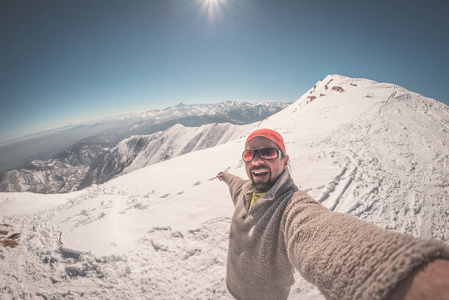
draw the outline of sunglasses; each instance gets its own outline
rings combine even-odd
[[[255,158],[256,154],[257,153],[261,159],[268,160],[272,160],[278,158],[281,152],[280,150],[274,147],[261,147],[263,148],[249,149],[245,150],[242,155],[242,158],[244,162],[250,162]]]

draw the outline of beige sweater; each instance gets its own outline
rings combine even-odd
[[[296,187],[288,171],[284,171],[273,188],[255,202],[249,211],[247,208],[253,192],[250,182],[228,173],[223,173],[223,180],[228,184],[235,207],[230,230],[226,281],[230,293],[237,299],[243,300],[286,299],[294,282],[293,275],[295,267],[305,279],[316,285],[327,299],[384,299],[391,290],[416,267],[436,258],[449,258],[449,247],[443,243],[435,240],[416,239],[410,236],[385,230],[351,216],[330,211],[308,195]]]

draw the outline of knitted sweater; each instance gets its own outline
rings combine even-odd
[[[435,240],[418,239],[408,235],[385,230],[346,214],[332,212],[313,199],[307,193],[298,190],[287,169],[282,174],[274,186],[248,209],[253,191],[249,180],[244,180],[228,173],[223,173],[223,179],[228,185],[235,209],[230,228],[226,282],[230,293],[237,299],[244,300],[287,299],[291,287],[294,282],[293,274],[295,267],[305,279],[317,286],[327,299],[385,299],[389,292],[416,267],[436,258],[449,258],[449,247],[443,243]]]

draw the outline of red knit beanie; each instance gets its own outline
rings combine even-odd
[[[283,140],[282,136],[277,132],[269,129],[258,129],[250,134],[247,139],[245,145],[252,139],[256,137],[264,137],[276,143],[280,148],[283,152],[285,155],[286,153],[286,149]]]

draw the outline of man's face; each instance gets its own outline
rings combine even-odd
[[[249,162],[245,162],[245,168],[248,176],[256,192],[267,192],[275,183],[283,171],[287,166],[288,160],[288,156],[281,158],[280,154],[278,158],[271,160],[264,160],[260,158],[258,154],[256,154],[253,160]],[[262,137],[255,137],[248,142],[245,149],[250,149],[266,147],[270,147],[279,148],[274,142],[266,138]]]

